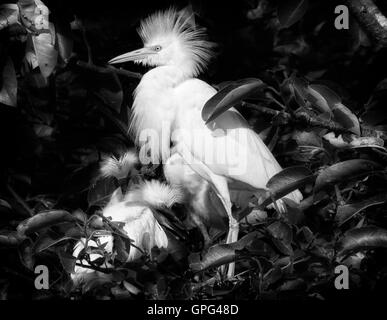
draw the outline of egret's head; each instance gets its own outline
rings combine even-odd
[[[144,43],[144,47],[119,56],[109,61],[110,64],[122,63],[128,61],[134,61],[149,66],[176,66],[189,76],[195,76],[203,70],[212,56],[212,50],[214,44],[206,40],[206,36],[203,29],[195,27],[192,22],[192,14],[185,11],[176,11],[174,8],[169,10],[155,13],[141,22],[138,32]]]

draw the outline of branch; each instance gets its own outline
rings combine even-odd
[[[142,74],[125,70],[121,68],[119,69],[112,66],[104,67],[98,66],[82,61],[77,61],[77,66],[81,67],[82,68],[93,72],[106,74],[109,73],[115,73],[119,75],[125,76],[129,78],[133,78],[140,79],[142,78]]]
[[[346,0],[346,4],[352,14],[376,44],[376,47],[379,49],[383,47],[387,47],[387,19],[375,4],[373,0]]]
[[[306,125],[328,129],[331,131],[339,133],[349,133],[353,134],[353,132],[341,126],[333,121],[328,121],[320,119],[316,119],[305,112],[300,112],[293,114],[288,113],[283,111],[280,111],[254,104],[250,103],[242,102],[242,106],[248,107],[253,109],[261,113],[270,115],[277,118],[275,120],[277,125],[287,125],[290,123],[298,123]]]

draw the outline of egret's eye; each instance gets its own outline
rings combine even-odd
[[[155,51],[159,51],[163,48],[159,45],[156,45],[154,48]]]

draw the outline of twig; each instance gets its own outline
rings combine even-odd
[[[93,265],[85,265],[82,263],[76,263],[76,265],[84,268],[91,269],[95,271],[101,272],[107,274],[109,274],[115,271],[115,269],[113,268],[101,268],[97,266]]]
[[[383,47],[387,47],[387,19],[375,4],[373,0],[346,0],[346,4],[353,15],[359,23],[369,35],[375,42],[378,49]]]
[[[142,78],[142,74],[134,72],[129,71],[121,68],[119,69],[112,66],[104,67],[98,66],[82,61],[77,61],[77,66],[78,66],[84,69],[98,73],[108,74],[112,72],[125,77],[132,78],[140,79]]]
[[[299,112],[294,115],[295,121],[304,124],[317,127],[325,128],[335,132],[342,133],[348,133],[353,134],[353,132],[341,126],[332,120],[330,121],[319,119],[314,118],[305,112]]]

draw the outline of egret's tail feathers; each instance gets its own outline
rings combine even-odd
[[[165,183],[160,182],[156,180],[149,181],[145,181],[138,189],[130,191],[128,195],[131,200],[143,201],[154,207],[159,208],[165,207],[169,208],[176,203],[182,203],[184,198],[183,193],[179,188],[171,186]]]

